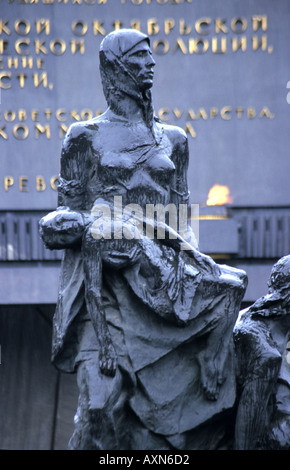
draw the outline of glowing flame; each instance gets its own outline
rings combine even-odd
[[[210,190],[208,194],[207,205],[217,205],[230,204],[233,202],[233,198],[230,195],[230,191],[228,187],[226,186],[215,184]]]

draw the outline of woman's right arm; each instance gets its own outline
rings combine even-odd
[[[39,224],[40,228],[40,234],[46,247],[50,249],[58,249],[69,248],[80,245],[83,233],[86,226],[92,222],[90,214],[85,212],[85,208],[87,169],[88,156],[91,151],[90,144],[84,123],[76,123],[70,127],[63,142],[61,156],[61,165],[58,189],[58,208],[41,219]]]

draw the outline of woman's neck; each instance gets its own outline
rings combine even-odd
[[[133,98],[127,95],[119,96],[118,95],[118,99],[114,100],[114,102],[110,103],[109,107],[112,112],[117,115],[124,118],[129,121],[138,122],[142,121],[147,124],[145,121],[144,110],[141,104]]]
[[[159,144],[162,138],[163,131],[157,131],[157,136],[154,127],[154,115],[151,94],[150,90],[144,93],[144,96],[140,95],[136,96],[131,96],[126,92],[118,90],[108,102],[109,105],[108,112],[113,114],[121,119],[123,118],[129,122],[136,123],[143,123],[150,132],[155,142]]]

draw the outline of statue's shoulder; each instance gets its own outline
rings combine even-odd
[[[163,128],[164,133],[174,146],[186,146],[187,144],[187,136],[184,130],[178,126],[172,125],[165,123],[158,118],[154,118],[158,127],[159,126]]]
[[[79,121],[71,124],[68,129],[63,142],[63,148],[66,152],[66,150],[77,149],[81,150],[83,148],[88,146],[98,131],[100,126],[102,125],[102,120],[100,116],[86,121]]]
[[[65,138],[68,140],[74,140],[83,138],[87,138],[87,139],[91,138],[92,134],[96,132],[102,124],[102,120],[100,115],[99,117],[93,118],[86,121],[79,121],[71,124],[69,127]]]

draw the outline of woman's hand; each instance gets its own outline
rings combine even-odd
[[[213,259],[209,256],[202,253],[194,249],[186,252],[194,259],[197,268],[201,273],[205,273],[215,277],[219,277],[221,273],[220,269],[217,263],[215,263]]]

